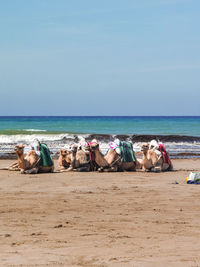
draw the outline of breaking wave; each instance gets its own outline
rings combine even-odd
[[[0,157],[9,157],[9,155],[13,153],[14,146],[17,144],[21,144],[25,145],[25,152],[29,150],[30,145],[36,138],[48,145],[52,153],[55,154],[63,147],[68,148],[70,144],[79,142],[81,138],[85,138],[88,142],[95,138],[99,141],[101,151],[104,153],[109,149],[109,142],[114,140],[112,139],[117,138],[123,141],[130,141],[133,145],[134,151],[139,154],[141,151],[141,144],[144,142],[148,142],[153,139],[156,139],[162,142],[166,147],[171,157],[200,157],[200,137],[185,136],[171,135],[165,136],[159,135],[120,135],[98,134],[73,134],[69,133],[57,134],[46,134],[36,133],[40,130],[35,129],[36,134],[28,134],[6,135],[0,135]],[[32,131],[34,129],[26,129]]]

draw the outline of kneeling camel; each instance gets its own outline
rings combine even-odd
[[[20,168],[21,173],[28,174],[34,174],[39,173],[37,172],[44,173],[53,172],[54,168],[54,165],[50,166],[41,166],[40,163],[40,157],[36,154],[35,150],[30,150],[26,156],[24,154],[24,146],[22,145],[16,145],[14,149],[17,155],[18,165],[19,170]]]
[[[91,169],[90,167],[89,152],[88,153],[85,151],[80,147],[77,146],[79,145],[73,144],[75,145],[71,145],[69,151],[68,151],[65,149],[61,149],[60,151],[59,162],[60,170],[63,171],[90,171]]]
[[[143,153],[143,157],[141,163],[143,172],[144,171],[151,171],[156,172],[172,170],[173,168],[171,161],[170,163],[164,162],[164,160],[161,152],[157,150],[157,151],[154,149],[150,149],[148,143],[144,143],[146,144],[143,144],[141,150]]]
[[[92,144],[89,146],[89,150],[94,154],[95,161],[99,168],[98,171],[116,172],[117,171],[135,171],[137,166],[139,165],[139,161],[138,163],[136,159],[136,162],[121,162],[120,155],[113,149],[109,150],[106,155],[103,155],[99,149],[99,144]]]

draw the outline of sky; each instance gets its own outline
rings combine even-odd
[[[199,32],[200,20],[200,0],[103,0],[99,1],[89,0],[0,0],[0,115],[71,115],[188,115],[200,115],[200,36]]]

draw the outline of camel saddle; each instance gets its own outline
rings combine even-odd
[[[120,153],[121,162],[136,162],[136,160],[132,145],[130,142],[120,141],[119,145]]]
[[[39,147],[40,155],[40,166],[52,166],[53,164],[53,160],[51,156],[50,151],[47,145],[42,143],[41,142]]]

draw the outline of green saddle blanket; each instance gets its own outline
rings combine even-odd
[[[44,167],[51,166],[53,165],[53,161],[51,156],[50,151],[47,145],[45,144],[40,144],[39,151],[40,149],[40,166],[46,166]]]
[[[130,142],[121,141],[119,145],[120,151],[121,162],[136,162],[136,160],[132,145]]]

